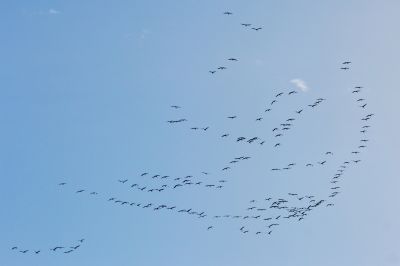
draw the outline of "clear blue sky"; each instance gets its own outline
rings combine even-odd
[[[209,0],[153,1],[0,1],[0,143],[0,208],[0,265],[14,266],[27,265],[182,265],[373,266],[400,265],[399,164],[399,120],[400,2],[395,0],[287,1],[213,1]],[[342,192],[331,201],[335,207],[314,209],[303,221],[283,221],[270,236],[240,233],[241,222],[197,218],[172,212],[118,206],[106,200],[112,196],[130,201],[163,203],[218,214],[245,213],[251,199],[261,203],[264,197],[288,198],[287,192],[313,195],[327,200],[330,178],[342,161],[350,159],[349,153],[359,145],[361,118],[367,112],[356,105],[351,89],[358,85],[364,87],[360,96],[366,99],[368,111],[376,114],[370,123],[367,148],[358,156],[363,162],[348,169],[340,184]],[[138,176],[143,172],[173,176],[200,175],[201,171],[210,172],[209,180],[229,179],[222,190],[190,187],[174,192],[148,193],[134,190],[116,180],[128,178],[130,183],[154,184],[158,182]],[[272,149],[271,128],[319,97],[328,99],[315,109],[307,108],[293,129],[288,132],[279,149]],[[220,135],[226,132],[234,136],[265,136],[266,145],[238,144],[232,138],[221,140]],[[263,113],[277,92],[297,89],[298,94],[281,98],[272,113]],[[86,238],[80,248],[69,254],[49,251],[50,247],[75,245],[80,238]],[[227,172],[220,171],[233,157],[244,155],[254,157]],[[305,168],[304,163],[322,161],[327,150],[334,154],[324,167]],[[298,163],[291,171],[272,172],[271,168],[284,166],[292,162]],[[305,81],[308,89],[303,92],[292,83],[293,78]],[[259,25],[264,28],[257,32],[245,29],[240,23]],[[188,122],[171,126],[165,121],[187,117]],[[188,128],[195,126],[210,126],[207,132],[196,132]],[[345,60],[353,61],[348,72],[339,70]],[[229,67],[212,75],[208,71],[222,65]],[[14,246],[31,250],[25,254],[10,250]],[[183,107],[178,111],[168,107],[175,104]],[[240,62],[227,62],[228,57],[238,58]],[[223,15],[224,10],[234,12],[232,16]],[[238,115],[236,120],[225,119],[231,115]],[[86,189],[85,193],[75,194],[77,189]],[[262,114],[264,121],[254,122]],[[57,185],[61,182],[68,182],[63,188]],[[39,249],[41,253],[36,255],[31,252]],[[87,192],[99,192],[91,197]]]

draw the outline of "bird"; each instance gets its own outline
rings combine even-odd
[[[281,92],[277,94],[276,93],[275,97],[278,97],[283,95],[283,92]]]
[[[57,251],[58,249],[62,249],[65,247],[60,247],[58,246],[51,249],[53,251]]]
[[[277,147],[281,145],[280,143],[277,143],[273,146],[276,147]]]
[[[38,250],[33,252],[35,252],[35,254],[38,254],[42,251]]]
[[[117,181],[121,183],[125,183],[129,180],[127,179],[123,180],[119,180]]]
[[[298,92],[294,90],[292,91],[291,91],[287,94],[290,95],[298,93]]]
[[[350,68],[346,67],[341,67],[340,69],[344,70],[348,70]]]
[[[257,31],[258,31],[262,29],[262,27],[254,27],[250,29]]]
[[[15,246],[11,248],[11,250],[15,250],[19,248]]]
[[[214,74],[217,72],[214,70],[210,70],[209,73]]]
[[[295,112],[298,114],[302,114],[300,113],[304,110],[302,109],[299,110]]]
[[[364,104],[359,107],[366,109],[365,108],[367,105],[368,104]]]
[[[182,108],[181,107],[176,105],[172,105],[171,108],[178,109]]]
[[[352,62],[348,61],[346,61],[341,64],[346,64],[344,65],[349,64]]]
[[[213,229],[213,226],[210,226],[206,229],[209,230]]]
[[[256,121],[260,121],[264,118],[260,117],[256,119]]]
[[[272,105],[278,101],[274,100],[271,102],[271,106]]]
[[[224,12],[224,15],[233,15],[233,13],[228,11]]]
[[[75,192],[77,193],[81,193],[85,191],[86,190],[81,189],[83,190],[79,190]]]
[[[229,136],[229,134],[224,134],[220,137],[224,138]]]
[[[227,67],[221,66],[216,69],[220,70],[224,70],[228,68]]]
[[[248,27],[252,25],[248,23],[247,23],[242,23],[241,25],[245,27]]]
[[[28,252],[30,250],[22,250],[18,252],[24,253],[24,254]]]
[[[58,184],[61,186],[63,186],[67,184],[68,183],[63,182]]]
[[[234,119],[238,116],[234,115],[236,116],[229,116],[226,118],[233,119]]]
[[[227,60],[232,61],[238,61],[238,59],[234,58],[230,58]]]

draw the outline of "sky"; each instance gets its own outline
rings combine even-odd
[[[351,266],[400,265],[399,164],[399,116],[400,30],[400,2],[393,0],[288,1],[191,0],[153,1],[22,1],[0,1],[0,124],[0,209],[0,265],[14,266],[25,265],[247,265]],[[251,200],[262,202],[265,197],[289,199],[288,192],[315,196],[333,203],[334,207],[313,209],[303,221],[284,221],[269,235],[244,234],[238,229],[245,223],[226,219],[212,219],[212,215],[245,214]],[[223,179],[228,181],[221,190],[193,187],[150,193],[130,189],[130,183],[158,184],[139,175],[143,173],[176,176],[194,175],[210,182]],[[357,157],[363,161],[348,168],[340,183],[340,194],[330,200],[329,177],[359,144],[361,119],[368,112],[376,114],[369,123],[367,148]],[[209,216],[203,219],[181,213],[126,207],[107,201],[111,197],[146,203],[151,202],[206,212]],[[301,117],[282,139],[282,147],[274,148],[275,140],[270,130],[304,106]],[[232,136],[265,136],[266,145],[237,143]],[[242,162],[228,171],[220,171],[232,158],[245,155],[253,157],[247,162]],[[363,86],[360,97],[365,98],[368,111],[359,107],[352,92],[355,86]],[[85,239],[78,249],[68,254],[49,250],[54,247],[78,245],[80,239]],[[281,91],[285,93],[270,113],[264,111]],[[270,170],[275,167],[281,168],[293,161],[297,165],[292,170],[276,172]],[[262,27],[260,31],[248,30],[240,23],[249,23]],[[320,97],[326,99],[316,108],[306,107]],[[229,68],[214,74],[208,72],[222,65]],[[350,70],[341,70],[343,61],[351,61]],[[186,118],[188,122],[171,124],[165,121]],[[207,127],[207,131],[194,131],[190,127]],[[314,168],[303,167],[306,162],[313,162]],[[229,57],[239,58],[239,62],[228,62]],[[223,133],[231,133],[230,138],[221,139]],[[289,97],[286,93],[292,90],[298,93]],[[327,159],[323,167],[316,162]],[[325,151],[332,151],[332,157],[326,156]],[[129,179],[126,185],[117,181]],[[263,121],[254,121],[262,115]],[[175,110],[171,105],[183,107]]]

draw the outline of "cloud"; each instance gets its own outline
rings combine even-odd
[[[52,15],[55,15],[60,14],[60,11],[59,11],[55,9],[52,9],[52,8],[48,10],[48,13]]]
[[[297,79],[292,79],[290,82],[294,84],[297,88],[304,92],[308,91],[309,89],[309,88],[306,83],[306,82],[300,79],[296,78]]]

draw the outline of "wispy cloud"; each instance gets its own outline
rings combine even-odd
[[[297,88],[304,92],[308,91],[309,89],[309,88],[304,80],[296,78],[297,79],[292,79],[290,82],[294,84]]]
[[[55,15],[60,14],[60,11],[59,11],[55,9],[52,8],[48,10],[48,13],[51,15]]]

